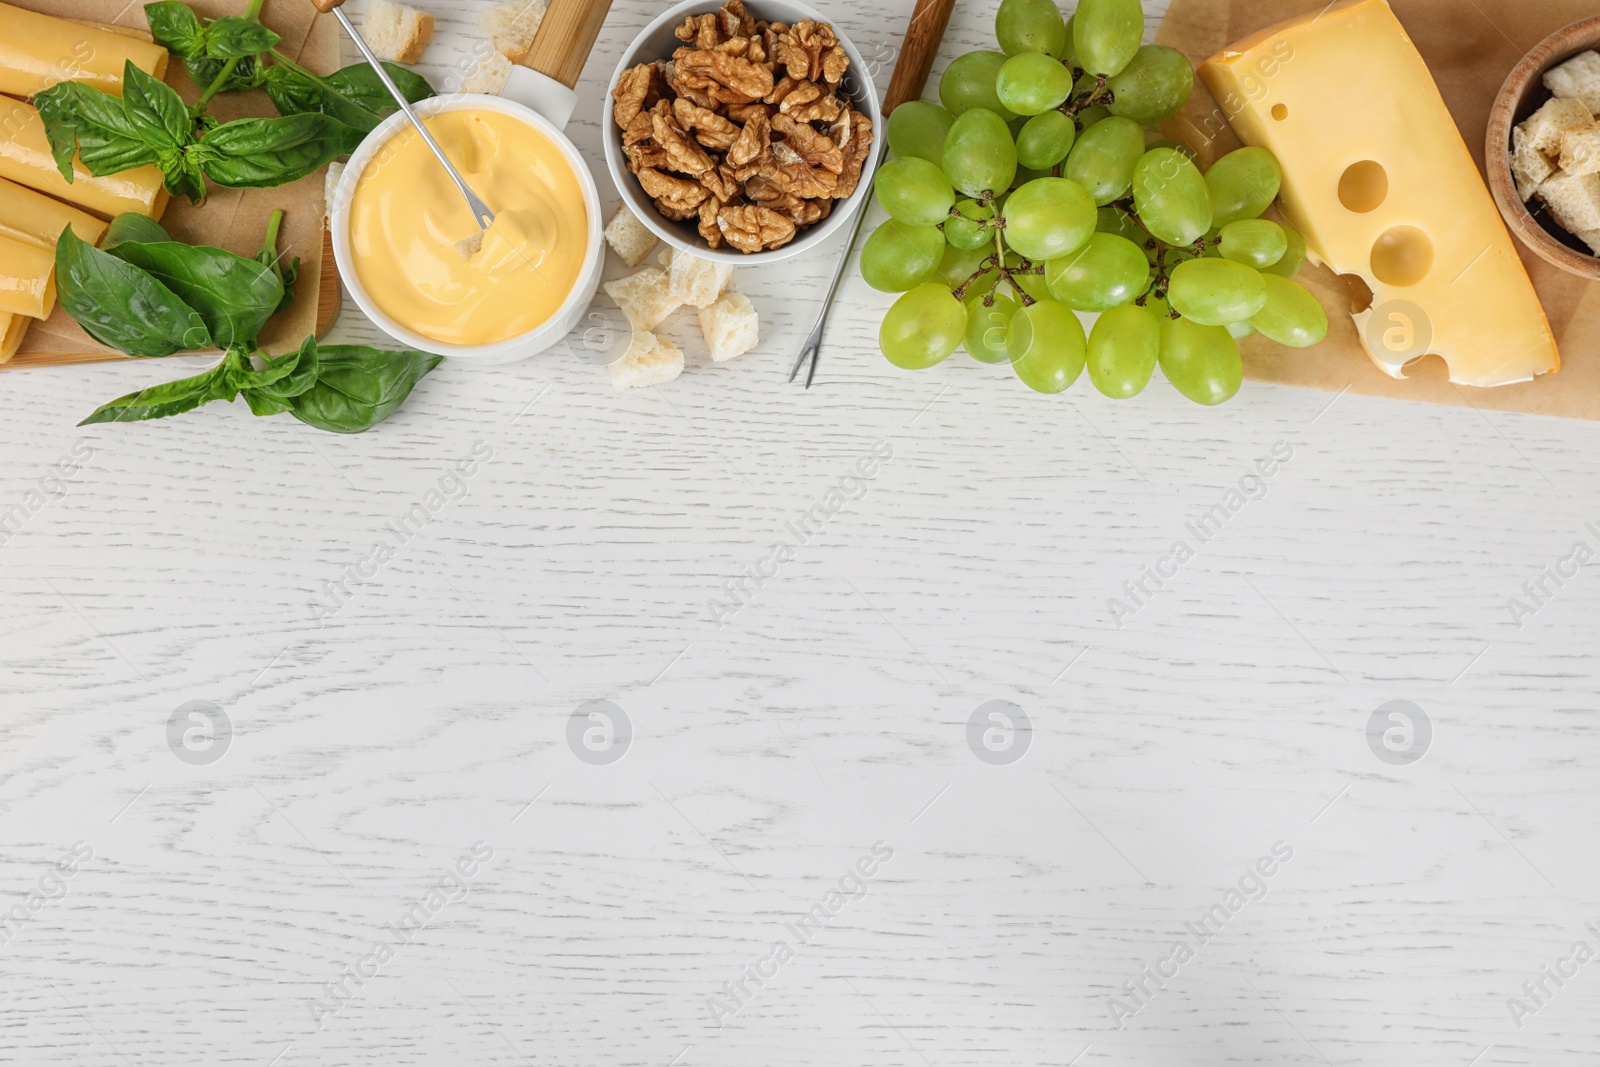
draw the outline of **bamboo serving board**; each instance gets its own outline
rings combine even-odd
[[[1296,278],[1319,297],[1330,314],[1328,339],[1313,348],[1289,351],[1257,335],[1241,343],[1247,379],[1318,389],[1484,409],[1600,420],[1600,286],[1553,267],[1519,242],[1517,246],[1560,346],[1562,369],[1528,383],[1492,389],[1463,388],[1449,382],[1443,360],[1429,355],[1409,367],[1407,379],[1392,379],[1373,366],[1349,314],[1350,292],[1330,271],[1309,266]],[[1476,0],[1469,4],[1441,3],[1437,0],[1389,0],[1392,7],[1428,65],[1468,147],[1482,172],[1489,116],[1504,81],[1523,56],[1548,35],[1594,13],[1594,0]],[[1325,8],[1328,0],[1173,0],[1156,40],[1181,50],[1197,65],[1229,44],[1268,26]],[[1218,128],[1219,109],[1199,79],[1188,108],[1164,127],[1171,136],[1197,147],[1205,164],[1240,145],[1230,129]],[[1360,78],[1359,62],[1349,76]]]
[[[224,248],[242,255],[253,255],[260,249],[268,218],[274,208],[286,211],[279,245],[289,259],[298,256],[302,262],[293,304],[270,320],[260,339],[264,349],[275,354],[298,346],[308,333],[324,334],[339,314],[341,294],[324,219],[324,178],[322,172],[279,189],[229,190],[213,187],[207,203],[200,207],[175,199],[161,221],[178,240]],[[317,18],[315,8],[304,0],[274,0],[266,5],[262,21],[284,38],[278,49],[315,73],[330,73],[340,67],[340,34],[335,20]],[[94,341],[58,307],[49,319],[34,323],[17,354],[0,369],[110,362],[129,358]],[[116,0],[20,0],[20,5],[64,17],[147,30],[142,5]],[[276,114],[263,92],[220,94],[209,109],[222,120]],[[201,16],[210,18],[239,13],[237,0],[187,0]],[[171,63],[166,80],[191,103],[199,96],[179,61]]]

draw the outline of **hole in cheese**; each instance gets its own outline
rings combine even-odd
[[[1373,306],[1375,296],[1365,279],[1356,274],[1340,274],[1338,279],[1346,294],[1350,307],[1350,314],[1356,315],[1366,311]]]
[[[1339,181],[1338,194],[1340,202],[1350,211],[1363,214],[1376,210],[1387,198],[1389,185],[1387,172],[1379,163],[1369,160],[1356,163],[1346,169]]]
[[[1280,103],[1273,106],[1271,110],[1271,114],[1274,119],[1278,121],[1283,121],[1287,119],[1289,111],[1286,105]]]
[[[1432,242],[1426,234],[1416,227],[1403,225],[1391,228],[1379,237],[1373,247],[1371,255],[1372,272],[1379,281],[1387,285],[1402,287],[1416,285],[1427,276],[1433,264],[1434,252]]]

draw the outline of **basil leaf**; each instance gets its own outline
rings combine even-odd
[[[206,189],[203,172],[198,163],[185,152],[175,149],[168,149],[159,154],[157,164],[162,171],[166,188],[173,196],[187,196],[196,204],[203,204],[206,198]]]
[[[278,307],[279,311],[292,304],[294,299],[294,287],[299,276],[300,259],[297,257],[285,264],[282,256],[277,249],[278,238],[284,214],[281,210],[275,210],[271,216],[262,249],[257,253],[256,262],[273,271],[279,278],[283,287],[283,295]]]
[[[299,350],[275,359],[267,359],[267,366],[260,371],[252,371],[249,379],[241,382],[241,389],[253,412],[259,416],[292,411],[294,398],[303,395],[316,384],[319,366],[318,349],[314,337],[308,337]]]
[[[274,65],[264,73],[266,91],[281,115],[314,113],[325,114],[359,130],[369,132],[398,107],[369,64],[362,63],[344,69],[324,78],[294,66]],[[420,75],[393,64],[384,65],[410,103],[435,95],[432,86]]]
[[[263,82],[263,66],[256,56],[248,56],[239,60],[234,70],[220,87],[218,91],[246,90],[260,87]],[[222,73],[227,60],[201,55],[185,60],[185,66],[192,82],[203,90],[210,87]]]
[[[144,6],[150,31],[156,43],[166,47],[173,55],[185,60],[205,54],[206,33],[199,18],[187,5],[175,0],[164,0]]]
[[[117,216],[112,220],[100,245],[101,248],[108,251],[114,246],[125,241],[164,242],[173,240],[166,230],[158,223],[147,216],[137,212],[128,212]]]
[[[167,286],[131,263],[82,241],[68,226],[58,240],[56,252],[56,276],[59,301],[73,319],[100,342],[131,356],[165,357],[181,350],[207,348],[213,341],[204,319]]]
[[[225,16],[211,21],[206,30],[206,54],[213,58],[224,60],[258,55],[276,46],[281,40],[281,36],[254,19],[236,16]]]
[[[128,123],[146,142],[160,147],[181,148],[193,139],[193,128],[189,113],[179,94],[160,80],[145,72],[129,60],[125,64],[122,100]]]
[[[284,293],[279,275],[255,261],[217,248],[173,242],[124,241],[112,247],[109,254],[146,272],[197,312],[208,328],[213,343],[224,348],[254,342],[268,318],[278,309]]]
[[[335,158],[351,153],[364,135],[358,130],[323,114],[302,114],[274,119],[242,119],[219,126],[190,149],[191,155],[213,182],[230,188],[261,188],[281,185],[307,176]]]
[[[414,351],[384,351],[362,346],[319,346],[314,338],[308,338],[301,352],[309,346],[318,360],[317,384],[293,399],[292,415],[317,429],[339,433],[360,433],[382,422],[402,405],[418,381],[441,363],[443,357]]]
[[[109,402],[98,409],[78,425],[82,426],[101,423],[143,421],[183,414],[214,400],[233,401],[239,391],[232,380],[244,358],[238,349],[230,349],[216,366],[198,376],[154,386]]]
[[[130,120],[124,101],[80,82],[68,81],[59,83],[38,94],[34,101],[41,114],[51,151],[61,175],[69,183],[73,181],[73,161],[75,152],[90,173],[100,177],[158,162],[157,147],[145,139]]]

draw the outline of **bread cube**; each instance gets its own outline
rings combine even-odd
[[[1546,181],[1539,187],[1538,194],[1545,204],[1552,218],[1563,228],[1575,235],[1594,230],[1600,230],[1600,174],[1575,175],[1557,174]]]
[[[647,268],[630,276],[605,283],[603,288],[624,312],[635,331],[651,331],[683,302],[670,294],[667,272],[656,268]]]
[[[674,248],[669,269],[669,288],[672,295],[681,303],[705,309],[715,302],[726,287],[731,277],[732,264],[708,260]]]
[[[1585,105],[1576,100],[1557,97],[1547,102],[1521,125],[1529,145],[1536,151],[1552,159],[1559,155],[1561,136],[1568,130],[1579,129],[1592,125],[1595,119]]]
[[[635,267],[645,258],[658,242],[658,238],[632,213],[625,203],[620,203],[604,231],[605,238],[613,250],[630,268]]]
[[[506,0],[479,13],[479,25],[490,38],[497,52],[516,62],[522,60],[531,47],[546,10],[546,0]]]
[[[1566,174],[1579,176],[1600,172],[1600,123],[1586,128],[1566,131],[1562,136],[1559,166]]]
[[[1576,235],[1587,244],[1595,256],[1600,256],[1600,230],[1586,231]]]
[[[621,359],[609,365],[608,369],[613,386],[620,389],[644,387],[663,383],[679,377],[684,367],[684,357],[682,351],[668,339],[648,331],[635,331],[631,336],[629,348]]]
[[[759,340],[758,315],[747,297],[740,293],[729,292],[698,312],[699,324],[712,360],[719,363],[728,361],[755,348]]]
[[[434,34],[435,22],[433,15],[391,0],[369,0],[360,29],[370,47],[381,59],[402,64],[417,63]]]
[[[499,96],[509,79],[513,64],[511,60],[497,50],[485,56],[477,57],[472,66],[455,90],[461,93],[476,93]]]
[[[1589,50],[1544,73],[1543,84],[1558,98],[1580,101],[1591,114],[1600,114],[1600,52]]]

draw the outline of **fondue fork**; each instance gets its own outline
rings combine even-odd
[[[481,232],[457,244],[464,254],[475,250],[474,243],[481,244],[484,233],[491,228],[495,220],[495,214],[473,190],[459,173],[416,114],[381,62],[348,17],[342,7],[344,0],[311,0],[319,12],[334,14],[355,44],[464,197]]]

